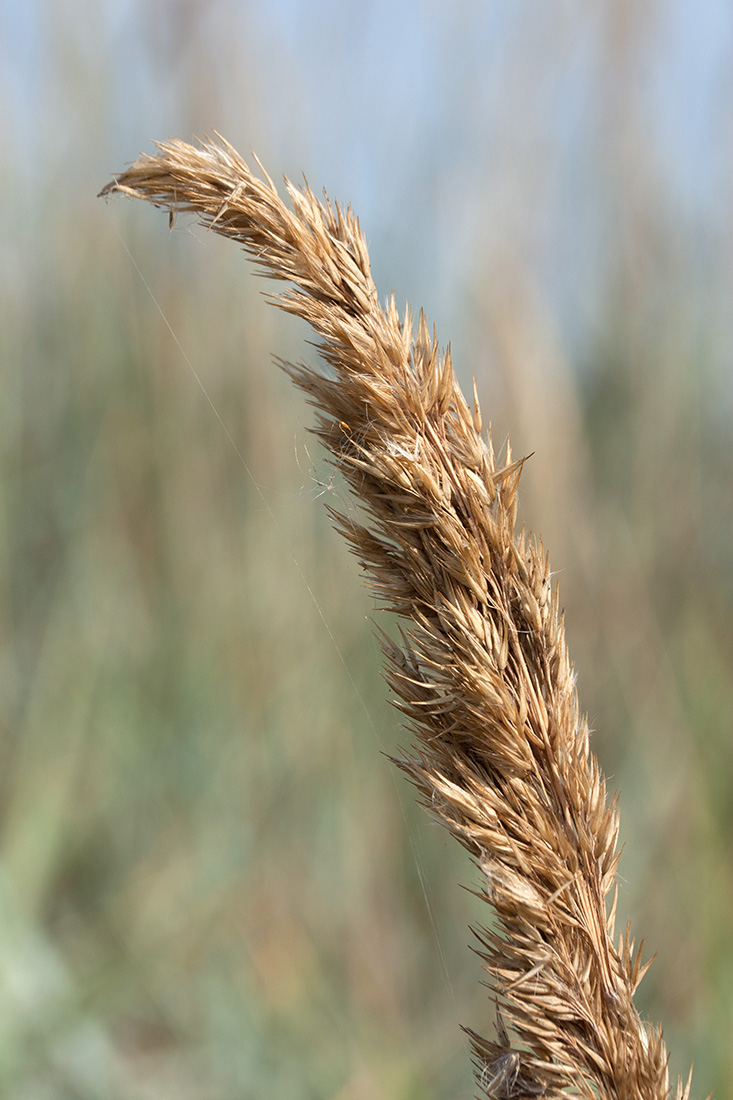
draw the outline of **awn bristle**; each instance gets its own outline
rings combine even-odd
[[[284,205],[269,177],[257,178],[229,143],[218,137],[197,147],[178,141],[164,142],[109,183],[100,194],[120,192],[178,212],[194,212],[204,225],[243,244],[267,276],[294,284],[275,304],[311,323],[332,376],[303,363],[283,366],[317,409],[317,433],[363,506],[364,524],[334,511],[335,522],[360,560],[381,605],[403,617],[399,646],[383,636],[387,680],[418,741],[414,754],[399,762],[427,806],[470,852],[482,874],[480,895],[496,912],[491,929],[478,929],[479,950],[496,1006],[496,1039],[485,1038],[469,1029],[479,1086],[487,1096],[507,1098],[572,1095],[607,1100],[668,1100],[668,1057],[660,1030],[641,1019],[632,998],[646,969],[628,927],[614,944],[618,828],[616,797],[609,797],[579,706],[557,593],[542,543],[516,530],[517,488],[524,460],[500,462],[483,430],[476,394],[470,408],[457,384],[449,350],[440,349],[421,312],[415,327],[409,307],[401,320],[392,295],[385,312],[378,301],[364,238],[354,213],[286,182],[293,209]],[[677,1100],[689,1097],[690,1079],[676,1086]]]

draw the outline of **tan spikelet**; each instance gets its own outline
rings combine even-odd
[[[423,315],[399,317],[393,298],[383,310],[371,277],[366,244],[354,214],[287,183],[292,209],[284,204],[268,177],[258,179],[230,145],[219,138],[196,147],[177,141],[162,143],[103,189],[145,199],[171,212],[194,212],[204,225],[241,243],[269,277],[293,284],[275,303],[307,320],[318,335],[329,373],[304,364],[284,366],[318,410],[316,430],[364,508],[363,523],[334,512],[335,521],[362,563],[379,603],[402,617],[401,645],[383,637],[387,679],[418,742],[413,755],[399,763],[417,787],[423,802],[473,855],[481,875],[481,894],[496,913],[495,925],[477,933],[496,1008],[496,1038],[484,1038],[470,1029],[479,1086],[486,1095],[507,1098],[572,1095],[609,1100],[666,1100],[670,1095],[666,1050],[660,1030],[641,1020],[632,997],[645,970],[628,929],[614,942],[618,815],[589,744],[588,727],[579,707],[558,598],[543,545],[516,528],[517,492],[523,461],[498,463],[490,438],[483,438],[477,400],[470,409],[455,380],[449,350],[441,350]],[[690,1080],[675,1089],[678,1100],[689,1097]]]

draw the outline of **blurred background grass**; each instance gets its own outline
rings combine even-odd
[[[253,147],[272,174],[305,175],[361,214],[379,289],[425,307],[467,385],[473,372],[497,443],[510,431],[516,453],[535,452],[525,471],[522,519],[544,537],[561,584],[572,654],[601,762],[622,793],[621,914],[659,955],[640,991],[641,1009],[664,1024],[675,1077],[695,1061],[696,1095],[733,1095],[733,689],[732,212],[733,34],[728,4],[608,0],[598,3],[300,3],[3,0],[0,9],[1,238],[0,783],[0,1094],[22,1100],[229,1100],[253,1097],[430,1100],[475,1092],[460,1022],[485,1032],[493,1027],[467,925],[484,915],[466,891],[472,868],[422,812],[380,751],[393,752],[403,737],[379,676],[379,655],[357,569],[328,525],[323,501],[350,507],[307,434],[309,412],[269,357],[303,355],[304,330],[268,307],[240,254],[189,224],[170,234],[164,215],[120,200],[110,209],[93,197],[114,171],[157,138],[221,131],[246,154]],[[196,370],[236,449],[198,386]]]

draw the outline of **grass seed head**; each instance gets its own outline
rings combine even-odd
[[[519,482],[525,458],[498,460],[475,400],[471,409],[456,382],[449,349],[442,350],[423,313],[399,315],[393,297],[383,310],[372,279],[366,244],[354,212],[286,182],[291,207],[281,199],[268,175],[256,176],[229,143],[218,137],[197,146],[168,141],[115,177],[102,191],[141,198],[175,213],[194,213],[204,225],[242,244],[267,278],[291,285],[273,301],[313,326],[327,370],[290,363],[283,366],[318,411],[316,431],[363,507],[360,521],[334,511],[334,520],[359,560],[380,603],[403,619],[401,645],[383,638],[387,680],[417,740],[414,752],[400,763],[430,810],[473,855],[483,873],[483,896],[493,909],[494,923],[476,930],[478,947],[499,1013],[496,1040],[470,1033],[481,1091],[496,1098],[573,1095],[602,1100],[669,1100],[668,1059],[661,1033],[641,1020],[633,998],[644,969],[628,932],[616,948],[606,898],[615,886],[619,816],[589,745],[588,728],[579,706],[557,593],[542,544],[516,528]],[[675,1092],[680,1100],[689,1096],[689,1081]]]

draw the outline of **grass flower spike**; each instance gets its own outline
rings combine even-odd
[[[456,382],[449,349],[441,349],[423,314],[399,316],[393,296],[384,310],[372,280],[367,247],[353,212],[287,183],[292,206],[285,205],[268,176],[257,177],[231,146],[219,138],[198,146],[170,140],[132,165],[102,190],[145,199],[172,212],[193,212],[204,225],[244,246],[266,276],[292,285],[273,300],[279,307],[310,322],[329,372],[301,363],[284,366],[317,410],[317,433],[361,504],[360,521],[334,511],[334,520],[362,564],[379,604],[400,616],[400,645],[383,635],[387,679],[416,739],[416,748],[399,764],[416,786],[424,803],[471,853],[480,871],[480,893],[496,915],[490,927],[478,930],[478,949],[490,980],[493,1039],[470,1029],[479,1089],[492,1098],[581,1096],[601,1100],[669,1100],[668,1057],[660,1030],[640,1018],[633,997],[646,968],[628,928],[615,937],[618,812],[590,747],[587,723],[579,707],[556,588],[542,543],[517,529],[517,493],[523,461],[499,460],[483,427],[478,401],[467,402]],[[673,1092],[679,1100],[689,1097],[690,1080]]]

